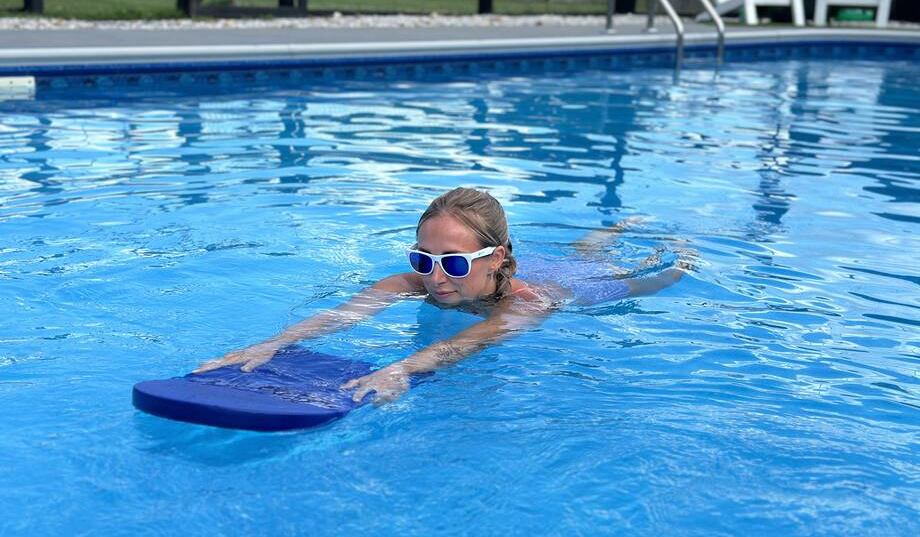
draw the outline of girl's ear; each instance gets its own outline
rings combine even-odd
[[[503,246],[498,246],[493,252],[491,256],[490,271],[494,272],[498,270],[501,266],[506,256],[506,248]]]

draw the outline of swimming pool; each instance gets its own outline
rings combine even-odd
[[[409,66],[374,76],[323,70],[264,82],[257,73],[209,81],[141,77],[127,82],[97,77],[90,87],[51,78],[42,84],[38,100],[0,102],[0,530],[0,534],[364,534],[912,535],[920,531],[920,372],[917,287],[920,63],[906,55],[862,58],[845,47],[824,57],[691,65],[676,79],[669,67],[623,67],[608,59],[574,58],[428,76]],[[415,220],[433,196],[456,185],[486,187],[506,205],[516,251],[557,256],[586,231],[641,214],[648,222],[611,245],[611,256],[633,263],[658,246],[685,243],[701,253],[698,271],[657,296],[587,308],[567,307],[537,329],[442,371],[390,406],[362,409],[319,431],[277,434],[244,433],[174,423],[138,413],[130,405],[130,386],[140,380],[182,374],[200,362],[259,339],[403,267],[402,248],[412,241]],[[475,322],[476,318],[409,300],[360,327],[312,343],[316,350],[386,363]]]

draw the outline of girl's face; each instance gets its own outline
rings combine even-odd
[[[439,264],[435,264],[432,273],[422,277],[425,288],[433,299],[442,304],[456,304],[475,300],[492,294],[495,290],[495,273],[504,259],[505,249],[501,245],[490,255],[473,261],[469,275],[463,278],[452,278],[446,275]],[[418,249],[436,255],[451,253],[470,253],[478,251],[483,247],[474,233],[455,218],[446,213],[427,220],[419,229],[417,235]]]

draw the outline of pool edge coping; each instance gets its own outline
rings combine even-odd
[[[253,62],[255,68],[259,61],[296,60],[341,60],[398,58],[403,60],[413,57],[435,58],[474,54],[555,53],[570,51],[654,49],[664,51],[674,48],[676,35],[668,31],[654,34],[581,36],[575,37],[488,39],[482,40],[447,40],[301,44],[291,43],[245,45],[204,45],[119,47],[25,48],[0,50],[0,69],[16,69],[91,66],[126,67],[139,63],[148,64],[180,62],[192,65],[199,63],[212,67],[222,62],[232,64]],[[885,44],[920,44],[920,32],[904,30],[851,29],[832,28],[782,28],[726,33],[726,46],[804,43],[827,41],[868,41]],[[715,47],[716,35],[714,31],[686,33],[684,42],[687,47]]]

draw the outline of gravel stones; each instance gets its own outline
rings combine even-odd
[[[437,14],[425,15],[348,15],[335,14],[331,16],[321,17],[260,19],[181,19],[92,21],[50,18],[16,17],[0,18],[0,30],[66,30],[89,29],[140,30],[172,30],[237,29],[256,29],[291,28],[295,29],[318,28],[407,28],[458,27],[515,27],[538,26],[604,26],[604,16],[573,16],[551,15],[523,16],[492,15],[442,16]],[[620,24],[628,18],[637,24],[645,20],[645,16],[631,15],[616,15],[615,21]]]

